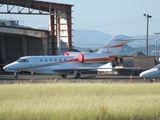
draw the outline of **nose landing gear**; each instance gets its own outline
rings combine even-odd
[[[156,81],[156,79],[155,78],[151,78],[150,81],[150,83],[152,83]],[[146,78],[144,78],[144,82],[146,82]]]
[[[18,79],[18,76],[16,72],[15,71],[13,79],[16,80]]]

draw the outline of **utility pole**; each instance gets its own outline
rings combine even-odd
[[[155,35],[155,55],[157,59],[155,60],[158,60],[157,49],[157,44],[159,37],[158,39],[158,34],[160,34],[160,33],[154,33]]]
[[[143,15],[147,17],[147,25],[146,38],[146,54],[148,57],[148,32],[149,22],[149,18],[151,18],[153,17],[148,14],[145,14]]]

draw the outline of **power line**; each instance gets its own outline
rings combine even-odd
[[[129,22],[127,23],[132,22],[129,24],[138,23],[143,23],[145,21],[137,21],[133,22],[133,20],[138,20],[143,17],[139,17],[137,18],[127,20],[119,21],[106,24],[104,24],[92,26],[87,27],[87,28],[91,28],[102,27],[113,25],[119,24],[122,23],[126,23]],[[85,29],[83,28],[78,28],[81,29]],[[90,21],[90,23],[91,23],[91,22]],[[86,27],[85,26],[85,28],[86,28]]]
[[[160,29],[151,21],[150,21],[153,26],[159,31],[160,31]]]

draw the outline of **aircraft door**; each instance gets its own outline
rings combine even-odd
[[[38,58],[34,58],[34,65],[35,67],[39,65],[39,59]]]

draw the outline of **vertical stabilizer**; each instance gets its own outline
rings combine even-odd
[[[97,53],[103,53],[111,55],[117,55],[118,54],[120,49],[121,49],[123,45],[129,42],[135,41],[134,40],[134,38],[128,36],[122,35],[116,35],[118,36],[114,36],[114,37],[110,39],[110,41],[106,43],[103,47],[98,50]]]

